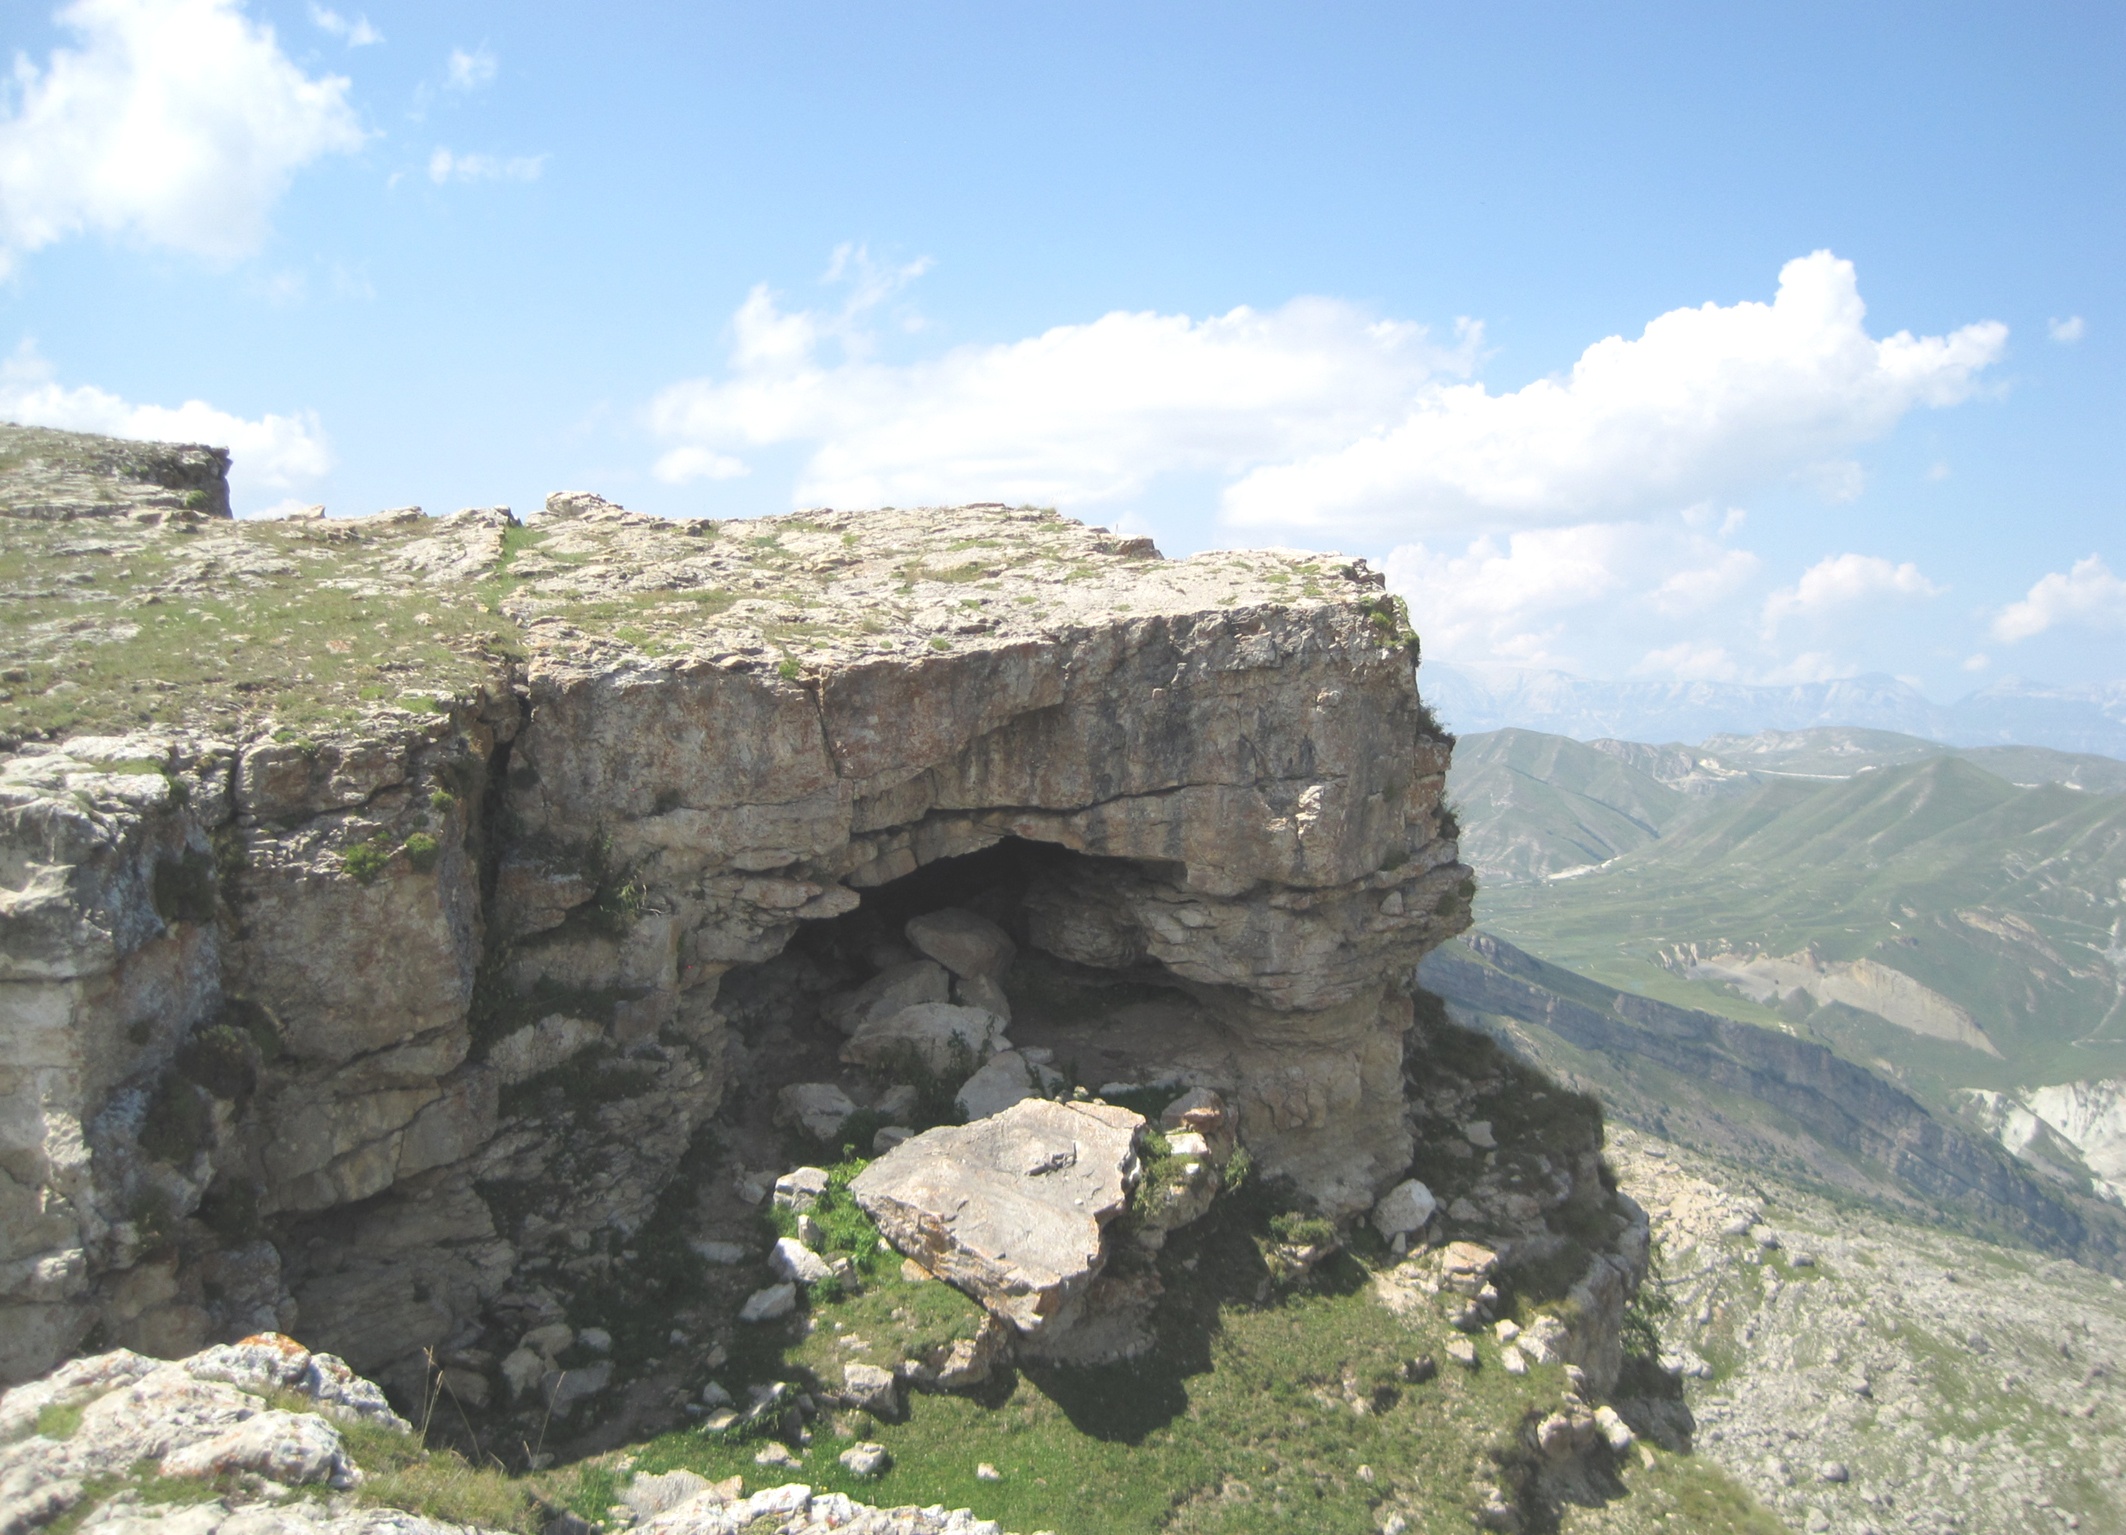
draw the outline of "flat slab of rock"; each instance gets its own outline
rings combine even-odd
[[[962,908],[946,908],[910,919],[905,928],[909,943],[959,977],[999,981],[1016,956],[1016,945],[1000,926],[986,918]]]
[[[969,1125],[932,1129],[875,1160],[849,1186],[853,1196],[895,1248],[958,1287],[1026,1334],[1076,1319],[1077,1303],[1104,1265],[1103,1227],[1125,1208],[1139,1169],[1135,1142],[1146,1121],[1130,1110],[1104,1105],[1029,1099]]]

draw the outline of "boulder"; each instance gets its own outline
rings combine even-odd
[[[868,1480],[883,1474],[891,1465],[891,1455],[884,1446],[873,1442],[859,1442],[841,1453],[838,1458],[843,1467],[854,1477]]]
[[[677,1469],[661,1474],[637,1473],[621,1495],[621,1501],[641,1520],[649,1520],[709,1490],[713,1484],[699,1474],[683,1469]]]
[[[1407,1236],[1422,1229],[1437,1209],[1437,1200],[1425,1183],[1415,1179],[1408,1179],[1396,1185],[1375,1204],[1372,1214],[1372,1223],[1383,1238],[1392,1242],[1397,1236]]]
[[[1010,1000],[1000,983],[985,976],[955,977],[952,987],[952,1000],[961,1005],[979,1007],[995,1013],[1008,1022],[1012,1015]]]
[[[755,1292],[749,1296],[740,1309],[739,1320],[746,1323],[757,1323],[775,1320],[788,1316],[796,1309],[796,1285],[792,1282],[786,1281]]]
[[[777,1124],[794,1127],[814,1140],[831,1143],[849,1117],[858,1111],[858,1107],[839,1086],[829,1083],[798,1083],[785,1086],[778,1092],[775,1119]]]
[[[1052,1097],[1064,1082],[1058,1073],[1036,1064],[1018,1051],[1007,1050],[996,1054],[960,1088],[954,1103],[963,1118],[969,1121],[990,1117],[1030,1097]]]
[[[807,1285],[819,1283],[831,1277],[831,1270],[822,1258],[794,1238],[777,1239],[769,1258],[769,1267],[779,1278]]]
[[[912,918],[904,928],[910,944],[960,977],[999,981],[1016,955],[1016,945],[996,923],[963,908],[947,908]]]
[[[952,976],[944,967],[930,959],[917,959],[889,966],[853,991],[837,994],[822,1004],[821,1015],[846,1035],[853,1035],[867,1024],[916,1004],[951,1001]]]
[[[946,1003],[917,1004],[865,1025],[842,1047],[842,1061],[875,1069],[898,1070],[910,1065],[941,1078],[956,1072],[970,1073],[1006,1045],[1003,1019],[985,1010]]]
[[[800,1212],[809,1210],[828,1187],[829,1177],[823,1168],[805,1166],[793,1170],[776,1179],[774,1186],[774,1204]]]
[[[1139,1172],[1135,1141],[1145,1121],[1132,1111],[1107,1105],[1027,1099],[994,1116],[963,1126],[933,1128],[873,1161],[850,1185],[850,1192],[893,1245],[1026,1333],[1075,1319],[1077,1302],[1105,1264],[1104,1229],[1124,1209]]]
[[[871,1412],[878,1417],[891,1420],[900,1413],[899,1378],[894,1372],[878,1366],[864,1363],[850,1363],[843,1366],[843,1389],[837,1394],[845,1405]]]

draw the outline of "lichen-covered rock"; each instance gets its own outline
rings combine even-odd
[[[353,1375],[342,1362],[277,1335],[262,1335],[165,1364],[125,1350],[74,1360],[45,1377],[0,1394],[0,1528],[27,1528],[65,1513],[103,1479],[118,1477],[144,1462],[156,1462],[164,1476],[208,1479],[239,1471],[287,1487],[320,1482],[346,1489],[361,1479],[333,1420],[370,1422],[405,1434],[411,1428],[390,1411],[376,1385]],[[48,1408],[72,1408],[78,1416],[64,1438],[48,1437],[38,1429]],[[305,1399],[313,1410],[296,1412],[272,1403]]]

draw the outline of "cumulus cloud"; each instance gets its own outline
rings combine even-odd
[[[1764,605],[1763,620],[1767,633],[1776,631],[1783,622],[1795,617],[1818,617],[1861,602],[1891,598],[1930,597],[1940,595],[1942,589],[1929,581],[1912,561],[1896,564],[1877,556],[1846,553],[1823,558],[1803,573],[1797,584],[1771,592]]]
[[[271,27],[248,20],[235,0],[74,0],[56,18],[82,41],[78,49],[56,49],[43,67],[18,57],[10,100],[0,118],[0,270],[17,257],[86,230],[126,235],[216,259],[234,259],[257,249],[267,231],[269,211],[299,169],[328,154],[352,152],[365,141],[342,76],[308,76],[281,51]]]
[[[908,504],[957,499],[1002,499],[1084,506],[1138,494],[1160,475],[1193,472],[1228,478],[1249,466],[1350,441],[1441,371],[1467,372],[1481,333],[1467,326],[1455,347],[1437,346],[1422,325],[1378,319],[1349,304],[1310,297],[1268,311],[1244,307],[1210,318],[1121,311],[1015,342],[957,348],[931,360],[897,366],[876,361],[864,314],[923,267],[883,268],[851,256],[833,274],[857,289],[840,311],[789,310],[764,286],[755,288],[734,316],[730,375],[676,383],[655,397],[649,414],[654,429],[674,443],[723,455],[794,441],[817,445],[795,488],[800,504]]]
[[[2093,554],[2075,563],[2068,572],[2049,572],[2032,585],[2024,599],[2008,606],[1992,622],[1993,637],[2006,643],[2031,638],[2061,624],[2071,624],[2098,629],[2126,628],[2126,583],[2113,573],[2101,555]]]
[[[2070,345],[2081,340],[2086,332],[2084,317],[2077,315],[2062,319],[2052,319],[2048,321],[2048,331],[2052,340],[2061,344]]]
[[[1586,524],[1573,527],[1528,529],[1505,536],[1482,535],[1460,550],[1432,548],[1420,541],[1392,550],[1385,565],[1389,587],[1407,600],[1429,653],[1448,658],[1509,660],[1522,665],[1571,665],[1577,659],[1560,648],[1571,614],[1598,602],[1610,611],[1646,594],[1646,587],[1690,567],[1717,568],[1721,561],[1700,538],[1647,524]]]
[[[1774,300],[1676,310],[1654,319],[1636,339],[1613,337],[1590,346],[1567,375],[1496,395],[1471,379],[1482,351],[1482,326],[1461,321],[1451,341],[1331,298],[1205,317],[1119,312],[1014,342],[962,347],[928,361],[879,363],[853,313],[789,309],[763,285],[737,310],[727,373],[673,384],[654,399],[651,423],[672,444],[731,458],[770,444],[810,444],[794,500],[843,504],[1003,497],[1086,507],[1134,496],[1163,474],[1200,474],[1223,484],[1223,512],[1233,525],[1405,539],[1606,523],[1661,514],[1776,482],[1805,481],[1835,498],[1858,494],[1862,477],[1849,452],[1887,432],[1910,410],[1965,400],[2005,346],[2006,327],[1987,321],[1940,336],[1869,336],[1852,264],[1821,251],[1786,264]]]
[[[498,59],[486,46],[474,50],[453,49],[448,58],[446,68],[448,84],[454,89],[468,91],[479,89],[493,82],[498,72]]]
[[[339,38],[350,48],[358,48],[380,43],[384,40],[381,32],[376,29],[365,15],[358,15],[351,21],[333,9],[317,4],[313,2],[309,7],[309,14],[313,24],[330,35]]]
[[[232,450],[232,496],[243,510],[262,503],[262,492],[285,491],[319,479],[333,468],[333,457],[317,414],[312,410],[247,419],[192,399],[176,407],[136,404],[94,386],[67,387],[57,382],[51,365],[26,341],[0,368],[0,417],[22,423],[136,439],[200,443]]]
[[[1852,264],[1823,250],[1785,264],[1774,301],[1675,310],[1654,319],[1635,341],[1613,336],[1587,348],[1568,375],[1495,396],[1478,382],[1424,391],[1398,420],[1328,452],[1254,471],[1227,491],[1227,513],[1240,524],[1407,529],[1501,521],[1561,523],[1646,512],[1788,478],[1812,477],[1840,496],[1858,488],[1847,452],[1886,433],[1914,406],[1948,406],[1965,398],[2005,345],[2006,326],[1984,321],[1939,337],[1869,336]]]
[[[428,174],[431,181],[438,184],[497,180],[523,182],[538,180],[542,173],[546,155],[503,157],[483,153],[457,154],[446,147],[439,146],[432,152],[428,165]]]

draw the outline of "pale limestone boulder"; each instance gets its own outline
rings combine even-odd
[[[997,981],[981,974],[970,977],[954,977],[952,985],[952,1000],[964,1006],[978,1007],[994,1013],[1009,1022],[1012,1012],[1010,1001],[1002,985]]]
[[[1063,1084],[1061,1075],[1016,1051],[1006,1050],[995,1055],[960,1088],[954,1103],[964,1120],[972,1121],[992,1116],[1027,1098],[1053,1098]]]
[[[847,1119],[858,1111],[858,1106],[839,1086],[829,1083],[800,1083],[787,1085],[778,1091],[775,1117],[776,1123],[793,1127],[816,1141],[831,1142]]]
[[[913,1006],[867,1024],[844,1045],[840,1057],[846,1063],[878,1069],[896,1069],[912,1062],[922,1070],[941,1076],[978,1067],[1006,1045],[1004,1020],[991,1012],[947,1003],[927,1003]]]
[[[943,966],[930,959],[915,959],[888,967],[851,992],[835,995],[822,1004],[821,1015],[845,1034],[854,1034],[866,1025],[920,1003],[952,1001],[952,976]]]
[[[829,1278],[832,1272],[824,1260],[796,1239],[785,1236],[777,1240],[770,1252],[769,1267],[779,1278],[807,1285],[817,1284]]]
[[[1407,1179],[1390,1190],[1375,1204],[1371,1216],[1372,1223],[1383,1239],[1391,1241],[1398,1237],[1406,1237],[1422,1229],[1438,1208],[1437,1199],[1422,1181]]]
[[[854,1361],[843,1366],[843,1383],[839,1396],[845,1405],[868,1411],[881,1418],[891,1421],[900,1415],[899,1378],[891,1371],[879,1366]]]
[[[786,1281],[752,1293],[739,1309],[738,1318],[742,1323],[761,1323],[786,1317],[795,1311],[797,1303],[796,1287],[793,1282]]]
[[[914,917],[906,923],[904,931],[911,945],[962,979],[1000,980],[1016,955],[1016,946],[999,925],[973,912],[958,908],[946,908]]]
[[[926,1131],[870,1164],[850,1185],[850,1192],[895,1248],[959,1287],[1025,1334],[1075,1320],[1079,1300],[1105,1264],[1105,1225],[1124,1209],[1139,1172],[1135,1143],[1145,1121],[1131,1111],[1106,1105],[1028,1100],[973,1124]]]

